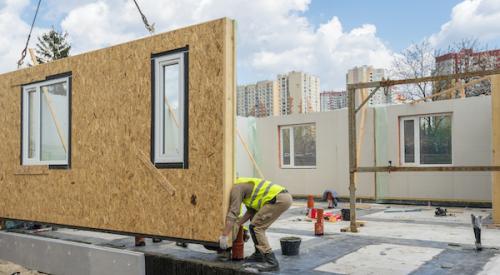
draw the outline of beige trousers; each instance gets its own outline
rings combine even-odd
[[[269,228],[271,224],[279,218],[291,205],[293,200],[291,195],[288,193],[281,193],[276,196],[276,203],[266,203],[254,216],[251,221],[250,226],[250,231],[253,236],[254,242],[257,241],[255,247],[263,254],[267,253],[272,252],[272,248],[270,246],[266,236],[265,231]]]

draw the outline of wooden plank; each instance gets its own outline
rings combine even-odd
[[[222,226],[218,227],[219,233],[222,232],[226,214],[229,207],[229,197],[232,186],[236,177],[235,165],[236,161],[235,156],[235,142],[236,120],[236,41],[236,22],[233,20],[225,20],[224,25],[224,74],[225,76],[223,80],[224,86],[224,99],[223,103],[224,109],[223,121],[224,125],[224,134],[223,157],[224,164],[223,175],[223,181],[222,195],[223,211],[219,213],[219,218],[222,222]]]
[[[223,226],[230,189],[234,179],[235,57],[233,20],[219,19],[213,21],[151,36],[123,44],[0,75],[0,109],[3,114],[0,118],[1,133],[0,156],[0,217],[116,232],[188,240],[195,242],[216,242]],[[72,72],[71,136],[67,144],[71,151],[71,169],[48,169],[48,174],[39,176],[15,175],[20,163],[21,141],[21,93],[18,84],[26,84],[66,72]],[[188,47],[189,89],[188,112],[188,168],[155,168],[150,161],[151,141],[151,98],[152,81],[151,55],[183,48]]]
[[[491,89],[492,93],[491,97],[492,107],[492,133],[493,165],[500,165],[500,75],[496,75],[491,78]],[[492,215],[493,223],[500,224],[500,172],[493,172],[492,175],[492,203],[493,213]]]
[[[355,172],[391,172],[389,173],[396,172],[451,172],[453,171],[458,172],[463,172],[468,171],[472,172],[491,171],[500,171],[500,166],[390,166],[392,167],[386,166],[380,166],[376,167],[358,167]]]
[[[493,75],[500,74],[500,69],[495,69],[493,70],[489,70],[470,72],[453,74],[447,75],[437,76],[433,76],[418,78],[409,79],[393,80],[388,80],[373,82],[350,84],[347,85],[348,89],[376,88],[377,87],[388,87],[398,85],[411,84],[424,82],[439,81],[457,79],[461,79],[469,77],[477,77]]]
[[[357,162],[356,121],[356,117],[355,108],[356,102],[355,98],[356,98],[355,90],[347,88],[348,104],[348,126],[349,148],[349,180],[350,202],[350,220],[351,218],[350,228],[352,232],[357,232],[356,221],[356,196],[355,173],[357,166]]]

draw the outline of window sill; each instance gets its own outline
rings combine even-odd
[[[49,171],[49,167],[46,165],[39,165],[37,166],[23,166],[19,167],[15,170],[13,174],[17,176],[30,175],[48,175]]]
[[[290,167],[283,167],[283,166],[279,168],[284,169],[315,169],[318,167],[314,166],[306,166],[302,167],[298,166]]]

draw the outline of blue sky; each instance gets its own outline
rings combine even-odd
[[[342,89],[345,85],[345,72],[354,66],[367,65],[390,69],[394,58],[412,43],[428,39],[436,49],[444,49],[456,41],[465,38],[476,38],[492,48],[500,45],[500,0],[355,0],[349,1],[331,0],[138,0],[143,11],[151,22],[155,22],[157,33],[222,17],[228,17],[238,20],[238,59],[237,64],[238,84],[244,84],[266,79],[274,79],[278,75],[295,69],[320,76],[322,89]],[[36,37],[52,26],[68,31],[72,42],[72,55],[121,43],[148,35],[143,25],[132,0],[43,0],[30,48],[35,46]],[[0,61],[0,73],[15,69],[15,62],[24,44],[36,5],[37,0],[0,0]]]
[[[404,49],[409,45],[431,35],[439,30],[442,24],[446,23],[450,18],[450,13],[453,7],[462,1],[456,0],[409,0],[405,1],[397,0],[381,0],[377,1],[369,0],[344,1],[340,0],[312,0],[309,10],[305,12],[305,16],[312,22],[314,26],[318,26],[326,21],[333,16],[338,16],[347,30],[354,28],[363,24],[374,24],[377,28],[377,35],[389,46],[396,51],[400,51]]]

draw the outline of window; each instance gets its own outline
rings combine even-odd
[[[452,164],[452,149],[451,126],[451,114],[437,114],[435,115],[430,115],[400,118],[400,123],[401,137],[400,135],[401,151],[401,160],[402,164],[411,165],[427,165]]]
[[[188,118],[187,100],[188,100],[188,59],[187,47],[171,52],[152,56],[152,68],[154,77],[153,86],[153,105],[152,162],[159,168],[187,168]]]
[[[314,168],[316,165],[316,128],[314,124],[302,124],[304,125],[281,126],[279,127],[280,137],[280,151],[281,167],[286,168]]]
[[[60,77],[60,78],[24,85],[22,89],[22,154],[22,165],[28,165],[69,166],[70,154],[70,81],[71,77]]]

